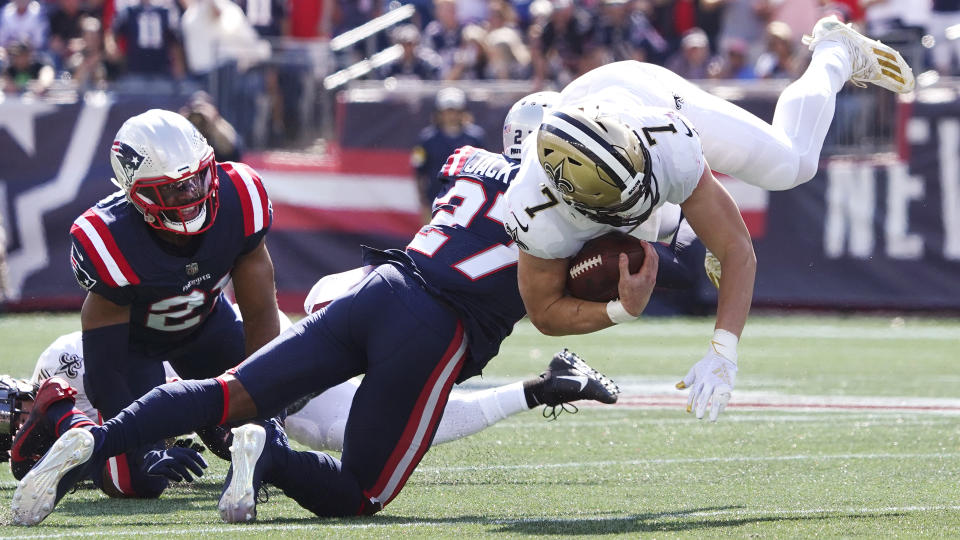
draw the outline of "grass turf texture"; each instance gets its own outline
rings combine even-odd
[[[681,408],[587,407],[549,423],[536,411],[517,415],[475,436],[432,448],[399,497],[383,513],[368,519],[318,520],[273,488],[270,501],[260,505],[257,524],[231,527],[220,522],[215,507],[227,465],[207,453],[211,466],[206,477],[192,485],[173,487],[157,501],[114,500],[87,486],[66,497],[43,525],[27,529],[11,526],[5,510],[0,538],[119,536],[143,538],[184,537],[450,537],[454,536],[533,537],[601,535],[605,537],[808,537],[812,536],[919,537],[958,535],[960,523],[960,417],[957,413],[875,410],[737,409],[738,393],[767,392],[788,396],[957,398],[956,346],[960,340],[960,319],[753,316],[740,347],[741,368],[732,404],[715,425],[696,421]],[[555,351],[566,345],[613,378],[626,390],[653,382],[669,389],[703,353],[712,330],[711,319],[649,319],[588,336],[553,338],[541,336],[526,322],[520,324],[476,386],[497,384],[539,373]],[[77,328],[77,316],[25,315],[0,317],[0,371],[29,376],[38,353],[56,336]],[[7,509],[15,486],[6,466],[0,474],[0,500]]]

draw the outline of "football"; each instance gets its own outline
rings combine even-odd
[[[642,240],[621,232],[611,232],[587,242],[577,254],[570,260],[566,285],[568,292],[574,297],[589,301],[606,302],[618,298],[619,266],[619,253],[626,253],[629,259],[629,269],[632,274],[640,270],[645,257]]]

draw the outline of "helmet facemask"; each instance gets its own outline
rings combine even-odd
[[[189,171],[180,177],[141,178],[135,181],[128,192],[128,198],[144,215],[145,221],[154,228],[187,235],[199,234],[205,231],[213,224],[219,205],[217,196],[219,184],[216,172],[216,165],[212,154],[201,163],[198,171]]]
[[[615,117],[597,112],[588,113],[581,109],[558,110],[545,118],[537,136],[538,157],[544,169],[565,202],[593,221],[618,227],[638,225],[647,219],[659,202],[659,185],[653,173],[650,155],[637,133]]]

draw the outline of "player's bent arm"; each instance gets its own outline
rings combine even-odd
[[[591,333],[613,325],[605,303],[582,300],[565,294],[568,259],[543,259],[521,251],[518,258],[518,285],[528,316],[542,334],[554,336]],[[638,316],[645,307],[655,284],[657,257],[652,247],[645,244],[646,258],[643,266],[637,274],[630,275],[626,270],[626,261],[621,261],[620,295],[624,306],[631,315]]]
[[[710,171],[707,166],[697,186],[687,200],[680,205],[690,225],[704,244],[719,259],[722,269],[718,297],[716,328],[728,331],[739,337],[744,327],[751,304],[756,270],[756,258],[750,236],[736,204],[730,195]]]
[[[85,387],[89,401],[108,418],[115,414],[132,402],[135,397],[128,387],[125,376],[129,339],[129,325],[130,311],[129,306],[119,305],[94,292],[88,292],[81,309],[81,323],[84,361],[86,370]]]
[[[277,336],[280,328],[274,278],[274,266],[263,240],[255,249],[239,258],[232,271],[232,277],[235,295],[243,319],[246,355],[248,356]]]

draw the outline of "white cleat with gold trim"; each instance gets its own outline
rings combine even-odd
[[[849,50],[852,66],[851,83],[864,88],[868,82],[900,94],[911,92],[916,84],[912,70],[898,51],[876,40],[869,39],[853,29],[851,25],[842,23],[834,14],[820,19],[815,25],[811,36],[803,36],[802,42],[808,45],[811,51],[822,41],[834,41],[842,44]]]

